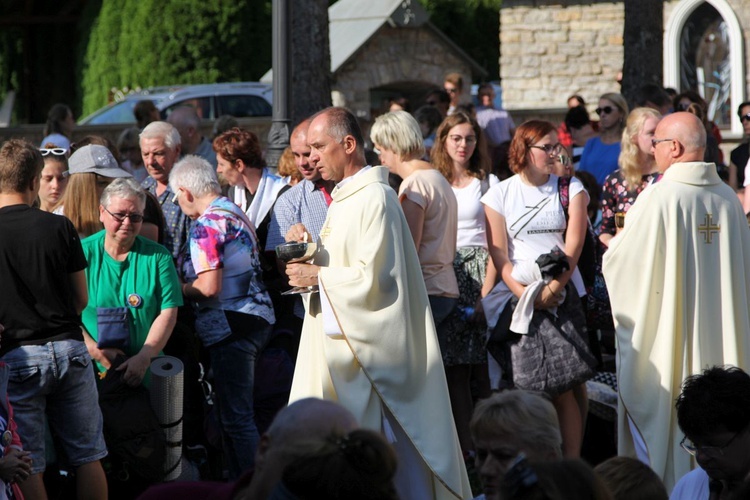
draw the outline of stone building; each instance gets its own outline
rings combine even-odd
[[[443,78],[449,72],[459,72],[464,78],[464,100],[469,101],[472,75],[486,76],[486,71],[429,21],[429,16],[418,0],[339,0],[328,9],[330,25],[329,29],[332,83],[335,104],[345,105],[365,122],[387,109],[388,100],[393,97],[404,96],[415,106],[421,105],[426,94],[434,88],[442,88]],[[272,75],[270,70],[260,81],[271,81]]]
[[[561,116],[564,112],[568,95],[581,94],[594,109],[598,96],[606,92],[619,91],[617,79],[623,63],[623,41],[624,1],[582,0],[504,0],[500,13],[500,73],[505,106],[516,116]],[[750,2],[745,0],[664,0],[664,85],[680,91],[691,89],[699,91],[709,103],[709,115],[722,129],[725,139],[736,140],[742,136],[742,127],[736,114],[736,107],[747,98],[748,83],[745,69],[750,60],[745,47],[750,45]]]

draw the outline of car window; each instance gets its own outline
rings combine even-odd
[[[85,124],[94,125],[118,123],[135,123],[136,121],[133,113],[133,109],[137,101],[135,100],[126,100],[115,104],[94,117],[87,120]]]
[[[211,111],[211,97],[205,97],[188,99],[174,103],[161,111],[162,118],[166,120],[174,109],[181,106],[190,106],[195,108],[199,117],[202,119],[212,119],[215,117]]]
[[[237,118],[261,116],[272,116],[272,106],[264,99],[260,97],[251,95],[226,95],[224,96],[217,96],[217,102],[220,115],[230,115]]]

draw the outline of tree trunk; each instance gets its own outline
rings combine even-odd
[[[663,0],[624,0],[625,16],[623,34],[624,60],[621,91],[630,106],[634,105],[636,93],[642,85],[652,83],[663,87]]]
[[[291,122],[292,128],[305,118],[331,105],[331,84],[329,36],[328,0],[309,0],[292,2],[292,33],[291,48],[292,54],[291,83]]]

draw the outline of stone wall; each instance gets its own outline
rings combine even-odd
[[[543,1],[505,0],[500,11],[500,72],[503,91],[504,108],[511,109],[565,110],[567,96],[580,93],[588,103],[595,104],[599,94],[620,90],[616,78],[623,64],[622,28],[625,16],[622,2],[592,2],[588,5],[578,1],[557,1],[550,5]]]
[[[355,54],[352,59],[341,67],[334,76],[332,90],[341,92],[344,96],[347,107],[355,112],[361,120],[371,120],[370,112],[374,105],[370,101],[370,89],[385,85],[401,83],[412,86],[416,85],[441,87],[446,73],[457,72],[463,75],[464,83],[464,101],[469,101],[471,84],[471,67],[447,44],[427,26],[416,28],[396,28],[385,25]]]

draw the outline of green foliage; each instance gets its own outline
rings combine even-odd
[[[98,18],[94,25],[85,58],[83,80],[83,113],[87,114],[106,104],[110,88],[134,88],[161,85],[207,83],[226,81],[256,80],[271,66],[271,0],[253,0],[246,2],[223,2],[219,0],[103,0]]]
[[[499,10],[503,0],[419,0],[430,14],[430,21],[484,68],[488,73],[487,80],[499,80]]]

